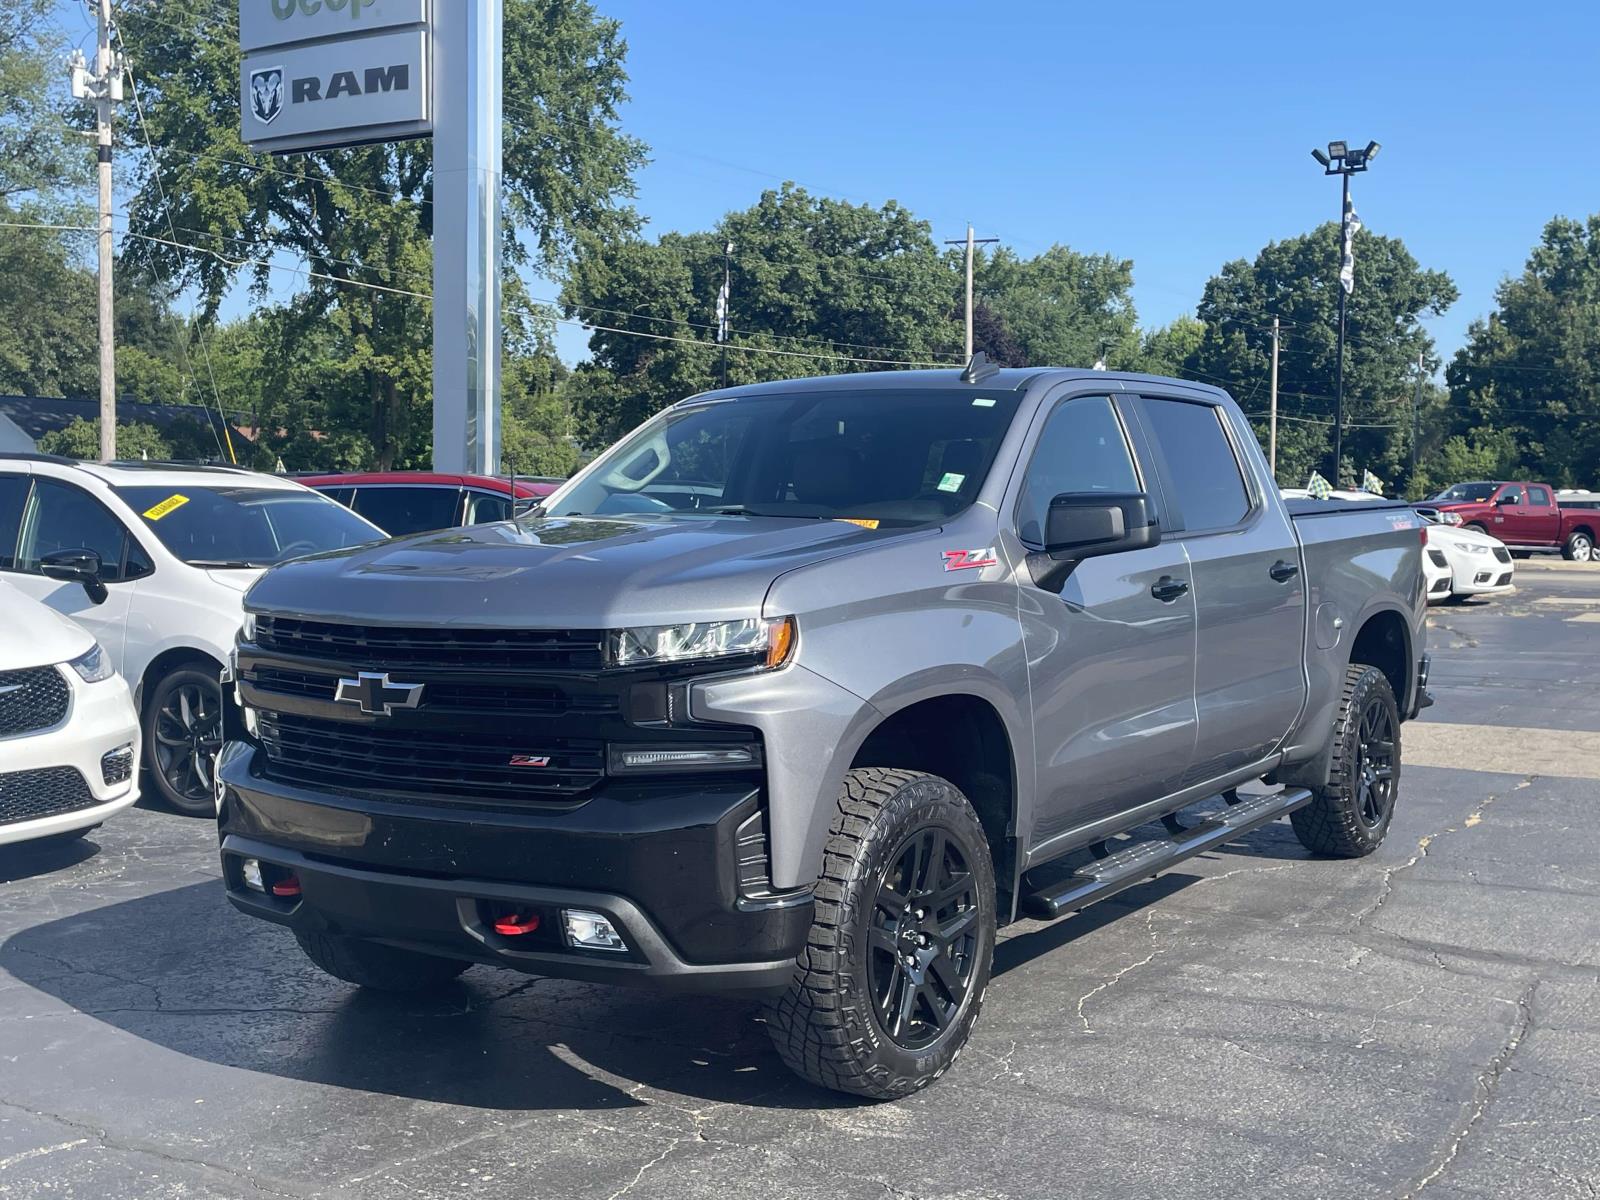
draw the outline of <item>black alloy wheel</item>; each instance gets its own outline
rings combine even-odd
[[[905,1050],[919,1050],[938,1040],[959,1012],[972,984],[977,955],[979,915],[975,883],[961,850],[939,827],[925,827],[907,836],[894,853],[878,885],[871,920],[868,971],[874,1013],[884,1034]]]
[[[1364,857],[1382,845],[1397,809],[1402,765],[1402,729],[1397,701],[1387,677],[1378,667],[1357,663],[1347,667],[1339,708],[1330,737],[1327,781],[1313,789],[1313,801],[1291,813],[1291,823],[1300,842],[1313,853],[1342,858]]]
[[[1385,823],[1392,811],[1395,791],[1395,733],[1392,706],[1381,696],[1373,695],[1364,708],[1359,728],[1355,775],[1360,819],[1368,829],[1377,829]]]
[[[156,687],[147,716],[147,760],[155,783],[163,798],[175,809],[189,815],[212,815],[217,811],[212,779],[216,757],[222,746],[222,694],[220,681],[201,669],[181,668],[165,676]]]

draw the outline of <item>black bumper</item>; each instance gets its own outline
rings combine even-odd
[[[738,780],[610,782],[579,806],[563,811],[481,810],[367,796],[324,795],[260,776],[260,752],[246,742],[230,742],[218,766],[226,790],[219,821],[228,898],[241,911],[291,927],[344,934],[420,951],[551,976],[718,992],[771,993],[787,985],[812,922],[810,893],[751,898],[738,887],[739,836],[760,808],[760,790]],[[562,909],[579,908],[604,914],[627,941],[627,951],[584,950],[567,945],[562,935]],[[241,866],[246,857],[296,875],[301,894],[285,899],[246,887]],[[510,910],[540,915],[538,930],[511,937],[493,932],[494,916]]]

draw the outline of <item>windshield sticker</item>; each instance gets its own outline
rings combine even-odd
[[[944,492],[958,492],[965,481],[966,475],[955,473],[945,473],[937,485],[938,490]]]
[[[189,497],[179,494],[174,494],[147,510],[142,514],[144,518],[152,522],[160,520],[189,502]]]
[[[942,554],[945,572],[980,568],[998,565],[994,547],[972,550],[944,550]]]
[[[994,407],[997,401],[992,398],[985,398],[981,397],[973,399],[972,406],[986,408]]]
[[[871,530],[879,529],[880,521],[877,519],[853,518],[834,518],[838,521],[855,525]]]

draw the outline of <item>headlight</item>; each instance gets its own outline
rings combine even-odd
[[[1459,526],[1464,523],[1461,514],[1454,512],[1440,512],[1437,517],[1441,523],[1446,525]]]
[[[246,610],[243,615],[243,620],[239,635],[240,641],[246,643],[254,643],[256,635],[256,613]]]
[[[107,656],[97,642],[88,652],[70,661],[68,665],[86,682],[92,683],[106,680],[112,677],[114,672]]]
[[[794,618],[788,617],[775,620],[751,619],[611,630],[607,638],[607,659],[612,666],[636,666],[737,657],[760,656],[766,670],[780,666],[792,655],[796,640]]]
[[[1471,542],[1457,542],[1457,547],[1466,552],[1474,554],[1487,554],[1491,552],[1491,547],[1483,544]]]

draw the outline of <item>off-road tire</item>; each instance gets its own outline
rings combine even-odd
[[[1387,678],[1377,667],[1354,663],[1347,668],[1340,703],[1332,735],[1333,742],[1328,783],[1316,791],[1312,802],[1290,814],[1292,826],[1301,843],[1311,852],[1331,857],[1354,858],[1369,855],[1382,844],[1391,822],[1398,797],[1401,762],[1401,727],[1398,706]],[[1360,753],[1360,729],[1362,717],[1374,700],[1388,707],[1393,737],[1391,795],[1381,819],[1373,824],[1362,817],[1357,770]]]
[[[979,1013],[990,977],[995,936],[995,882],[990,848],[976,813],[960,790],[942,778],[922,772],[885,768],[860,768],[847,773],[831,826],[815,897],[815,918],[788,990],[768,1006],[766,1019],[777,1051],[791,1069],[819,1086],[877,1100],[901,1099],[931,1084],[957,1060]],[[975,946],[966,991],[947,1024],[932,1043],[911,1051],[891,1040],[878,1015],[869,986],[870,925],[878,902],[880,884],[913,835],[931,828],[941,830],[959,852],[970,873],[977,912]]]
[[[326,973],[357,986],[385,992],[421,992],[444,986],[472,965],[463,961],[429,955],[340,935],[296,930],[294,936],[307,957]]]
[[[1561,549],[1562,557],[1568,561],[1588,562],[1595,561],[1594,540],[1587,532],[1578,531],[1571,534]]]

